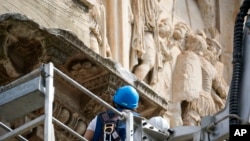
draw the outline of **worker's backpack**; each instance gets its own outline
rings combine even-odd
[[[126,121],[124,120],[120,120],[118,115],[111,111],[105,111],[107,112],[100,113],[97,117],[96,127],[94,135],[93,141],[125,141],[126,137]]]

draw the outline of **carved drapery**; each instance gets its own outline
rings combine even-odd
[[[230,55],[231,49],[228,40],[233,36],[228,29],[233,29],[233,25],[234,21],[228,22],[234,13],[227,12],[222,6],[222,2],[217,2],[216,0],[194,1],[163,0],[159,1],[129,0],[120,1],[112,0],[99,0],[95,3],[89,0],[71,0],[67,0],[62,3],[58,1],[54,1],[52,5],[44,1],[25,1],[24,3],[31,7],[37,2],[45,7],[37,10],[46,11],[51,14],[50,9],[55,9],[55,13],[47,21],[31,14],[32,20],[18,14],[10,14],[0,15],[0,85],[4,85],[16,79],[38,67],[45,62],[53,62],[59,69],[106,101],[111,103],[114,92],[118,87],[127,84],[135,86],[142,96],[140,103],[139,110],[142,115],[146,117],[150,117],[154,115],[162,115],[171,122],[171,126],[181,125],[181,114],[180,101],[173,103],[173,90],[172,90],[174,79],[172,75],[177,71],[175,67],[177,58],[185,49],[185,34],[191,32],[204,38],[208,44],[207,51],[202,53],[207,61],[213,65],[218,72],[218,76],[219,80],[213,80],[213,84],[205,85],[205,90],[212,90],[213,98],[216,104],[216,110],[223,108],[228,90],[227,82],[229,82],[228,76],[230,75]],[[77,128],[81,123],[84,128],[94,115],[104,109],[96,101],[86,96],[58,76],[56,76],[56,94],[61,106],[55,107],[55,113],[61,121],[67,123],[76,130],[83,131],[83,128]],[[148,73],[146,77],[141,77],[141,71],[135,73],[135,76],[126,70],[134,71],[137,63],[141,64],[141,60],[131,55],[137,55],[128,53],[137,45],[143,44],[145,41],[149,47],[155,46],[156,47],[163,46],[172,58],[168,60],[156,62],[160,67],[150,67],[146,72]],[[148,24],[156,23],[149,28],[157,29],[150,32],[144,29],[142,14],[146,18],[151,16],[142,12],[143,8],[148,8],[151,6],[160,6],[153,9],[157,17],[159,17],[158,22],[168,19],[164,23],[150,22]],[[99,55],[91,49],[91,33],[102,37],[102,41],[98,39],[98,46],[101,51]],[[176,28],[168,28],[168,37],[160,37],[162,23]],[[233,12],[237,11],[240,2],[230,1]],[[152,52],[147,53],[159,61],[164,52],[152,55]],[[152,72],[157,72],[158,80],[152,83]],[[10,2],[4,2],[4,6],[19,12],[21,12],[9,5]],[[94,21],[94,29],[99,29],[91,31],[90,18]],[[66,19],[64,15],[69,15],[68,22],[62,22],[61,16]],[[146,6],[148,2],[156,2],[156,4],[143,7],[143,1]],[[88,17],[83,20],[75,21],[75,17]],[[57,131],[59,134],[58,140],[66,136]],[[132,37],[137,37],[139,42],[133,42]],[[108,54],[112,54],[113,58],[104,58]],[[53,29],[50,27],[59,27],[66,30]],[[190,78],[183,69],[184,77]],[[112,62],[117,59],[122,65]],[[171,104],[165,113],[168,101]],[[15,3],[21,5],[22,2],[17,0]],[[61,8],[65,10],[62,13],[58,12]],[[54,24],[51,19],[55,20],[58,24]],[[110,50],[106,52],[109,47],[107,43],[110,43]],[[211,48],[217,45],[218,50]],[[29,12],[23,11],[27,16]],[[140,51],[139,56],[145,51]],[[138,81],[136,77],[143,79]],[[224,16],[229,13],[231,16]],[[51,28],[44,28],[44,25]],[[211,14],[206,12],[211,10]],[[158,12],[162,12],[160,17]],[[200,30],[196,34],[196,29]],[[208,54],[213,54],[210,58]],[[137,62],[132,65],[132,61]],[[97,13],[91,13],[96,10]],[[61,118],[60,114],[65,116]],[[226,20],[228,24],[224,24]],[[167,4],[171,6],[164,6]],[[165,9],[171,7],[172,9]]]
[[[129,84],[135,87],[140,94],[140,108],[137,110],[145,117],[150,117],[164,112],[167,106],[167,102],[159,96],[147,85],[139,80],[130,72],[122,68],[120,64],[116,63],[109,59],[105,59],[87,47],[73,34],[65,30],[41,28],[38,24],[24,16],[19,14],[5,14],[0,16],[1,36],[1,42],[0,46],[1,62],[0,60],[1,71],[4,72],[1,76],[1,85],[5,85],[13,80],[17,79],[40,66],[42,63],[53,62],[56,67],[86,88],[110,104],[112,103],[112,96],[118,87]],[[55,91],[54,116],[77,132],[83,134],[89,121],[98,113],[104,109],[101,105],[57,75],[54,78]],[[57,139],[60,140],[64,138],[72,139],[75,138],[71,135],[64,134],[65,131],[56,126]],[[30,132],[30,139],[36,140],[41,137],[42,125]],[[34,112],[30,118],[33,116],[37,116],[43,112],[43,110],[39,110]],[[18,121],[10,121],[10,124],[14,124]],[[7,73],[7,71],[12,71],[12,73]],[[28,119],[24,117],[20,119]]]

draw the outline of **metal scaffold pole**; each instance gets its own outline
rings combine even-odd
[[[125,117],[125,114],[119,111],[115,108],[113,107],[105,101],[100,98],[84,87],[78,83],[74,80],[70,78],[70,77],[66,75],[56,68],[54,68],[55,72],[63,78],[72,84],[77,88],[89,96],[94,99],[102,105],[111,110],[117,114],[122,117]]]
[[[55,141],[55,133],[53,123],[57,124],[62,128],[66,130],[81,140],[85,141],[87,140],[75,131],[62,123],[60,121],[53,117],[53,103],[55,94],[54,79],[54,72],[60,76],[67,81],[72,84],[81,91],[100,103],[101,105],[106,107],[111,110],[115,113],[120,116],[121,120],[126,120],[126,136],[128,141],[133,141],[134,127],[134,118],[132,112],[121,112],[93,93],[72,79],[56,68],[54,66],[51,62],[47,64],[43,64],[40,69],[38,69],[8,85],[7,85],[2,89],[0,97],[2,101],[0,101],[0,107],[6,106],[2,109],[1,113],[6,112],[8,115],[8,109],[14,108],[16,106],[23,106],[29,100],[31,99],[34,108],[25,107],[23,111],[16,112],[16,117],[22,116],[26,113],[31,112],[41,107],[44,107],[44,115],[41,116],[15,129],[9,129],[8,128],[9,132],[1,136],[0,135],[0,140],[4,140],[12,138],[17,136],[21,139],[26,140],[20,135],[23,133],[44,123],[44,141]],[[0,116],[6,118],[6,114],[0,114]],[[13,102],[13,100],[15,105],[7,103]],[[15,93],[11,98],[10,94]],[[42,101],[38,105],[38,101]],[[22,105],[17,104],[22,103]],[[2,127],[6,128],[5,126]],[[22,90],[19,89],[22,88]]]
[[[45,112],[44,129],[44,140],[47,141],[55,141],[54,129],[53,124],[53,110],[54,92],[53,80],[54,72],[54,67],[52,63],[48,63],[50,64],[44,65],[44,71],[45,71],[43,76],[45,80],[45,88],[46,86],[45,95]]]

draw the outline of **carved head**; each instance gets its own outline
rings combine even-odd
[[[160,20],[159,27],[159,33],[160,37],[165,38],[171,37],[172,33],[172,29],[171,22],[168,20],[170,19],[164,18]]]
[[[216,57],[218,59],[220,56],[222,52],[222,48],[221,44],[214,39],[208,38],[206,38],[206,41],[208,45],[208,50],[212,52]]]
[[[198,54],[201,55],[202,55],[205,50],[207,49],[207,45],[205,39],[202,37],[198,35],[192,34],[187,34],[185,41],[186,42],[185,45],[186,50],[193,51]]]
[[[174,27],[173,35],[174,39],[178,40],[186,38],[185,37],[185,35],[191,31],[191,28],[186,24],[182,22],[178,22]]]
[[[212,51],[206,50],[204,53],[204,58],[209,61],[209,62],[213,64],[216,63],[216,58],[214,54],[215,53],[210,52]]]

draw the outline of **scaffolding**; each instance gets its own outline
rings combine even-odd
[[[145,118],[139,117],[134,117],[132,112],[121,112],[116,109],[84,87],[56,68],[52,63],[42,64],[41,67],[1,88],[0,93],[0,117],[8,121],[12,120],[25,115],[39,108],[44,107],[44,114],[28,122],[13,130],[6,125],[2,122],[0,122],[0,127],[8,131],[6,134],[0,136],[0,141],[4,141],[17,136],[18,140],[27,141],[21,134],[40,125],[44,124],[44,141],[55,141],[55,136],[53,123],[57,125],[74,135],[80,140],[87,141],[84,137],[79,134],[66,125],[61,122],[54,117],[53,116],[53,105],[55,90],[53,82],[54,77],[54,73],[55,73],[73,85],[81,91],[97,101],[102,105],[111,110],[118,115],[119,115],[121,120],[126,120],[126,141],[133,141],[134,127],[144,127],[139,129],[145,129],[139,131],[141,136],[148,139],[158,138],[163,139],[163,137],[168,137],[169,134],[163,133],[157,129],[152,127],[152,125],[148,124]],[[148,126],[141,126],[146,125]]]

